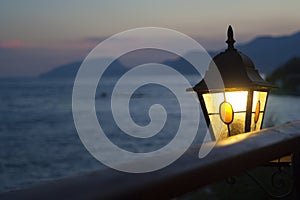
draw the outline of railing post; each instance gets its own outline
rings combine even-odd
[[[294,182],[296,193],[298,197],[299,200],[300,198],[300,153],[298,152],[299,153],[294,153],[292,157],[293,174],[294,176]]]

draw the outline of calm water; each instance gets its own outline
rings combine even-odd
[[[104,167],[88,153],[82,144],[78,136],[74,125],[71,108],[72,80],[15,79],[0,80],[0,192],[24,187],[38,182],[60,177],[72,175]],[[122,133],[113,122],[109,107],[109,100],[113,79],[103,80],[103,85],[97,90],[96,99],[96,106],[99,122],[112,141],[122,148],[135,152],[146,152],[162,147],[172,139],[180,121],[179,105],[174,95],[165,88],[155,85],[148,85],[141,88],[136,91],[130,103],[130,107],[132,118],[137,124],[144,125],[149,124],[148,110],[151,105],[158,103],[164,106],[168,114],[168,120],[163,130],[157,136],[144,140],[132,139]],[[270,126],[298,119],[300,111],[299,97],[283,96],[270,96],[265,119],[265,126]],[[200,129],[194,142],[195,145],[203,140],[204,120],[200,124]],[[190,77],[192,83],[197,82],[197,77]],[[187,116],[184,120],[191,120]],[[125,94],[120,93],[120,98]]]

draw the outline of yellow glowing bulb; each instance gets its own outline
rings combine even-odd
[[[238,91],[236,92],[225,92],[226,101],[231,103],[229,104],[231,104],[234,111],[234,112],[241,111],[246,111],[247,101],[248,92],[246,91]]]

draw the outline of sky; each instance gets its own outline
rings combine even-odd
[[[300,31],[300,0],[258,0],[246,1],[234,0],[220,1],[212,0],[208,1],[194,0],[153,0],[149,1],[139,0],[110,0],[104,1],[88,0],[84,1],[80,0],[67,1],[57,0],[48,1],[44,0],[28,0],[24,1],[12,0],[1,0],[0,5],[0,77],[36,76],[62,64],[83,59],[94,46],[104,39],[114,34],[133,28],[152,26],[174,29],[190,36],[198,41],[208,50],[216,50],[225,46],[226,32],[229,23],[234,27],[236,42],[243,43],[249,41],[255,37],[268,35],[275,36],[288,35]]]

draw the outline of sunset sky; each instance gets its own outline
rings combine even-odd
[[[178,0],[167,0],[163,1],[153,0],[149,1],[137,0],[126,1],[122,0],[118,1],[113,0],[103,1],[90,0],[84,1],[80,0],[68,1],[51,0],[53,1],[35,0],[20,1],[14,0],[2,0],[0,4],[0,77],[29,76],[35,76],[61,64],[82,59],[96,44],[105,38],[128,29],[140,27],[153,26],[169,28],[179,31],[196,39],[209,50],[215,50],[225,46],[227,24],[233,25],[236,39],[239,43],[247,42],[257,36],[266,35],[278,36],[291,34],[300,30],[300,0],[295,0],[284,1],[280,0],[263,0],[241,1],[236,0],[218,1],[208,1],[192,0],[188,1]]]

